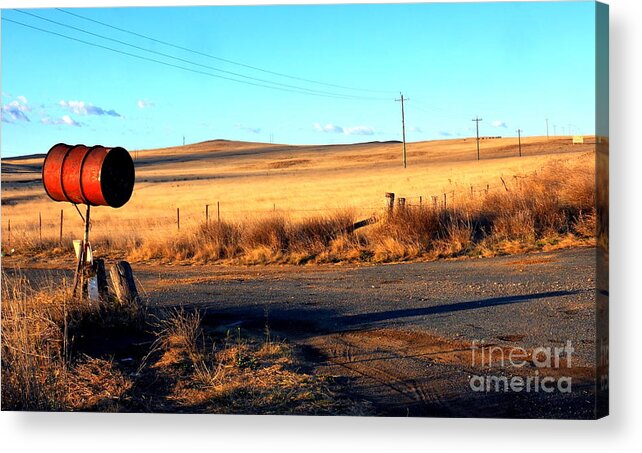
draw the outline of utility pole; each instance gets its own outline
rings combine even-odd
[[[521,134],[522,130],[520,129],[517,130],[518,136],[518,141],[519,157],[523,156],[522,155],[521,148]]]
[[[548,121],[549,121],[547,117],[546,122],[546,131],[547,141],[549,138],[549,128]]]
[[[479,122],[483,120],[477,116],[476,118],[471,121],[477,122],[476,123],[476,134],[477,154],[477,158],[478,162],[480,160],[480,156],[479,133]]]
[[[406,168],[407,166],[406,139],[405,136],[405,122],[404,105],[404,101],[406,101],[409,99],[405,99],[402,93],[400,93],[400,99],[396,99],[396,101],[400,101],[401,103],[401,112],[402,126],[403,148],[403,167]]]
[[[185,146],[185,136],[181,137],[183,138],[182,143],[183,141],[183,146]]]

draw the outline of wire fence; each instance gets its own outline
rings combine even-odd
[[[453,207],[458,193],[455,189],[434,195],[408,195],[390,199],[385,197],[381,204],[360,205],[347,208],[281,208],[275,203],[263,209],[243,209],[220,202],[188,207],[168,207],[166,215],[144,216],[136,218],[117,218],[113,217],[93,219],[90,224],[92,235],[96,237],[112,235],[116,232],[135,236],[141,236],[151,232],[162,235],[184,232],[209,224],[231,221],[240,222],[272,216],[295,216],[302,213],[301,217],[332,216],[348,211],[356,217],[368,217],[392,208],[396,200],[397,205],[410,207],[417,206],[439,209]],[[25,220],[25,216],[21,215],[18,221],[9,217],[2,219],[2,242],[4,247],[9,249],[18,242],[26,239],[64,243],[82,234],[82,220],[79,214],[65,206],[57,212],[34,212],[31,220]],[[470,187],[470,195],[488,194],[491,189],[499,187],[487,185],[482,188]]]
[[[287,216],[304,214],[300,217],[315,216],[331,216],[349,210],[357,217],[370,217],[374,214],[392,210],[395,206],[408,207],[422,207],[428,209],[455,209],[469,201],[486,196],[492,192],[519,189],[522,181],[542,171],[547,166],[543,166],[530,173],[506,176],[502,175],[494,179],[495,183],[477,184],[457,184],[452,188],[422,195],[398,193],[386,193],[380,204],[359,205],[348,208],[302,208],[280,207],[275,203],[262,209],[248,209],[218,201],[198,206],[183,207],[179,206],[167,208],[166,214],[154,216],[142,216],[138,218],[120,218],[112,217],[95,220],[90,224],[93,237],[111,236],[116,232],[136,237],[152,232],[161,235],[169,235],[192,230],[204,225],[226,221],[241,222],[272,215]],[[9,250],[14,244],[24,239],[57,242],[62,243],[82,234],[82,221],[77,214],[67,206],[54,214],[34,211],[32,219],[26,220],[23,214],[18,220],[7,217],[2,219],[2,245]]]

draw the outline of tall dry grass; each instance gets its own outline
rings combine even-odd
[[[131,262],[154,260],[165,262],[204,263],[213,262],[247,264],[289,263],[294,264],[358,261],[382,262],[415,259],[433,259],[463,256],[485,256],[594,244],[596,225],[595,161],[593,155],[588,154],[576,161],[553,161],[533,174],[501,178],[502,183],[488,191],[468,192],[449,194],[447,205],[414,205],[388,213],[382,209],[376,216],[379,222],[353,232],[350,227],[362,218],[349,209],[329,214],[292,219],[287,213],[276,211],[271,214],[234,221],[213,221],[172,233],[144,229],[134,232],[104,234],[94,239],[93,246],[106,256],[126,255]],[[51,243],[40,243],[31,238],[23,244],[24,253],[70,253],[67,249],[53,247]]]
[[[2,387],[2,403],[4,409],[47,411],[96,409],[98,407],[116,409],[113,399],[127,390],[127,379],[113,367],[110,361],[86,356],[77,347],[82,338],[98,328],[103,329],[139,326],[141,315],[140,307],[111,304],[100,304],[72,296],[71,286],[65,280],[42,282],[37,289],[19,272],[15,275],[2,274],[2,355],[1,359]],[[103,390],[102,396],[93,389],[98,383]]]
[[[129,250],[129,258],[134,261],[153,259],[165,261],[216,262],[232,262],[248,264],[360,261],[384,262],[414,259],[433,259],[464,256],[483,256],[560,248],[575,245],[590,245],[594,243],[596,224],[594,167],[592,161],[571,165],[560,161],[548,165],[535,174],[511,178],[495,190],[474,194],[459,195],[446,206],[418,205],[396,208],[391,212],[380,212],[376,223],[350,234],[350,227],[358,218],[349,210],[331,216],[325,215],[293,220],[282,214],[232,223],[226,222],[203,225],[196,230],[167,239],[150,237],[143,240],[135,249]]]
[[[181,310],[154,311],[110,302],[101,305],[73,297],[68,285],[45,284],[36,290],[22,274],[12,275],[2,275],[2,410],[42,411],[162,412],[272,414],[341,414],[364,415],[369,413],[369,406],[338,396],[329,379],[304,373],[292,347],[283,341],[276,341],[270,336],[268,327],[253,337],[239,331],[222,333],[214,326],[203,326],[200,313]],[[126,345],[130,354],[142,335],[150,339],[145,349],[122,361],[114,358],[116,351]]]
[[[285,262],[301,264],[311,260],[327,251],[337,239],[347,234],[346,230],[355,222],[355,214],[348,209],[328,216],[321,216],[292,220],[283,214],[252,219],[241,222],[214,222],[202,225],[194,230],[169,239],[149,237],[144,240],[136,247],[128,251],[128,258],[133,261],[156,259],[168,261],[190,260],[196,262],[212,262],[224,260],[237,260],[245,264],[258,264],[274,262]]]

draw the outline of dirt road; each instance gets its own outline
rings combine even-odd
[[[318,373],[334,377],[341,390],[353,398],[370,401],[379,413],[397,416],[414,415],[504,417],[522,416],[537,417],[587,418],[592,416],[594,388],[592,364],[595,353],[595,249],[575,249],[564,251],[487,259],[382,265],[277,266],[258,267],[137,265],[134,270],[150,302],[157,305],[183,305],[203,310],[205,322],[229,329],[261,329],[268,326],[272,333],[297,345],[310,368]],[[489,376],[510,379],[516,376],[524,379],[542,375],[572,378],[572,392],[537,390],[527,392],[501,388],[488,391],[473,391],[472,377]],[[509,353],[517,348],[532,352],[534,348],[564,347],[569,341],[573,348],[572,362],[543,369],[535,366],[532,355],[521,368],[505,364]],[[475,344],[495,348],[492,366],[480,365],[480,355],[473,356]]]

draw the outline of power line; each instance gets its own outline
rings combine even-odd
[[[116,49],[95,43],[89,42],[84,40],[41,28],[4,17],[2,17],[2,21],[8,22],[60,37],[94,47],[106,50],[135,58],[190,72],[220,79],[227,80],[248,85],[288,92],[339,99],[350,99],[349,97],[338,95],[333,95],[323,94],[284,88],[245,81],[236,79],[178,65],[143,56]],[[362,100],[383,100],[385,99],[366,98]]]
[[[335,96],[341,96],[347,98],[366,100],[372,100],[374,99],[363,96],[357,96],[340,93],[335,93],[286,84],[258,78],[206,65],[164,53],[152,50],[133,44],[96,33],[91,32],[87,30],[63,23],[22,10],[17,9],[14,11],[45,21],[83,33],[123,45],[139,50],[203,68],[247,79],[255,81],[298,90],[307,91],[314,93]]]
[[[269,70],[227,59],[181,46],[154,38],[109,24],[60,8],[55,8],[60,12],[88,21],[126,33],[146,39],[161,44],[202,56],[227,63],[286,78],[322,85],[343,89],[377,93],[391,93],[388,91],[367,89],[363,88],[351,87],[323,82],[290,75]]]

